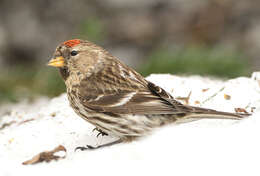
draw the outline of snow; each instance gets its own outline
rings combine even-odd
[[[225,111],[234,112],[234,108],[245,108],[249,113],[253,109],[253,115],[241,121],[225,120],[202,120],[176,125],[171,125],[157,130],[150,136],[134,142],[114,145],[110,147],[89,151],[73,151],[77,146],[96,145],[115,140],[107,136],[96,138],[97,132],[92,132],[94,127],[76,115],[70,107],[65,94],[49,100],[44,97],[31,104],[22,102],[16,105],[9,106],[10,113],[4,113],[0,119],[0,128],[5,124],[12,122],[10,126],[0,129],[0,176],[28,175],[26,176],[51,174],[66,175],[170,175],[198,175],[202,176],[215,175],[248,175],[252,176],[260,174],[260,144],[259,140],[260,128],[260,81],[260,73],[254,72],[251,78],[244,77],[223,81],[211,78],[195,76],[177,76],[161,74],[151,75],[147,79],[162,87],[169,92],[176,98],[188,96],[190,92],[189,104]],[[32,165],[22,165],[23,162],[44,151],[51,150],[62,144],[67,150],[66,158],[48,163],[44,162]],[[224,98],[225,94],[231,96],[230,100]]]

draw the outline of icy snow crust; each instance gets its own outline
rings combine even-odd
[[[0,130],[0,176],[30,175],[44,175],[48,174],[67,175],[180,175],[212,175],[242,175],[260,175],[260,137],[260,73],[253,73],[252,78],[242,77],[226,81],[217,80],[198,76],[182,77],[163,74],[151,75],[147,79],[164,88],[176,98],[191,96],[188,100],[189,104],[223,111],[234,112],[234,108],[243,108],[249,112],[254,111],[252,116],[242,121],[224,120],[202,120],[176,125],[171,125],[155,131],[152,135],[135,142],[117,145],[92,151],[73,151],[77,147],[89,144],[94,146],[115,140],[107,136],[96,138],[97,132],[92,132],[93,126],[77,116],[70,107],[65,94],[53,99],[40,99],[31,105],[22,103],[12,106],[10,113],[4,113],[0,119],[0,128],[5,124],[11,124]],[[57,161],[45,162],[33,165],[22,165],[22,162],[30,159],[38,153],[54,149],[59,145],[63,145],[67,150],[66,158]],[[231,96],[226,99],[226,95]]]

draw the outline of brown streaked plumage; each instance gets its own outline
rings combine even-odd
[[[121,141],[127,141],[134,138],[146,135],[155,128],[166,124],[189,120],[208,118],[233,119],[241,119],[246,115],[223,112],[202,108],[185,105],[177,101],[167,92],[158,86],[148,81],[133,69],[125,65],[102,48],[90,42],[76,39],[65,42],[58,46],[54,54],[54,58],[49,63],[50,66],[59,67],[60,72],[62,77],[65,82],[67,89],[68,98],[73,109],[79,116],[96,126],[101,132],[113,135],[119,137]]]

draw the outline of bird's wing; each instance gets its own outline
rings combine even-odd
[[[184,106],[182,104],[176,101],[165,91],[152,83],[148,82],[146,89],[138,90],[133,91],[128,89],[122,90],[103,90],[102,93],[97,91],[96,89],[90,89],[87,91],[81,91],[79,98],[84,107],[90,110],[97,112],[105,112],[117,114],[160,114],[177,114],[181,112],[179,108],[181,108]],[[104,92],[109,92],[105,94]]]

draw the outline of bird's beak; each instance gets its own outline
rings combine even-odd
[[[65,62],[64,57],[60,56],[57,57],[52,59],[48,62],[48,66],[58,67],[62,67],[65,66]]]

